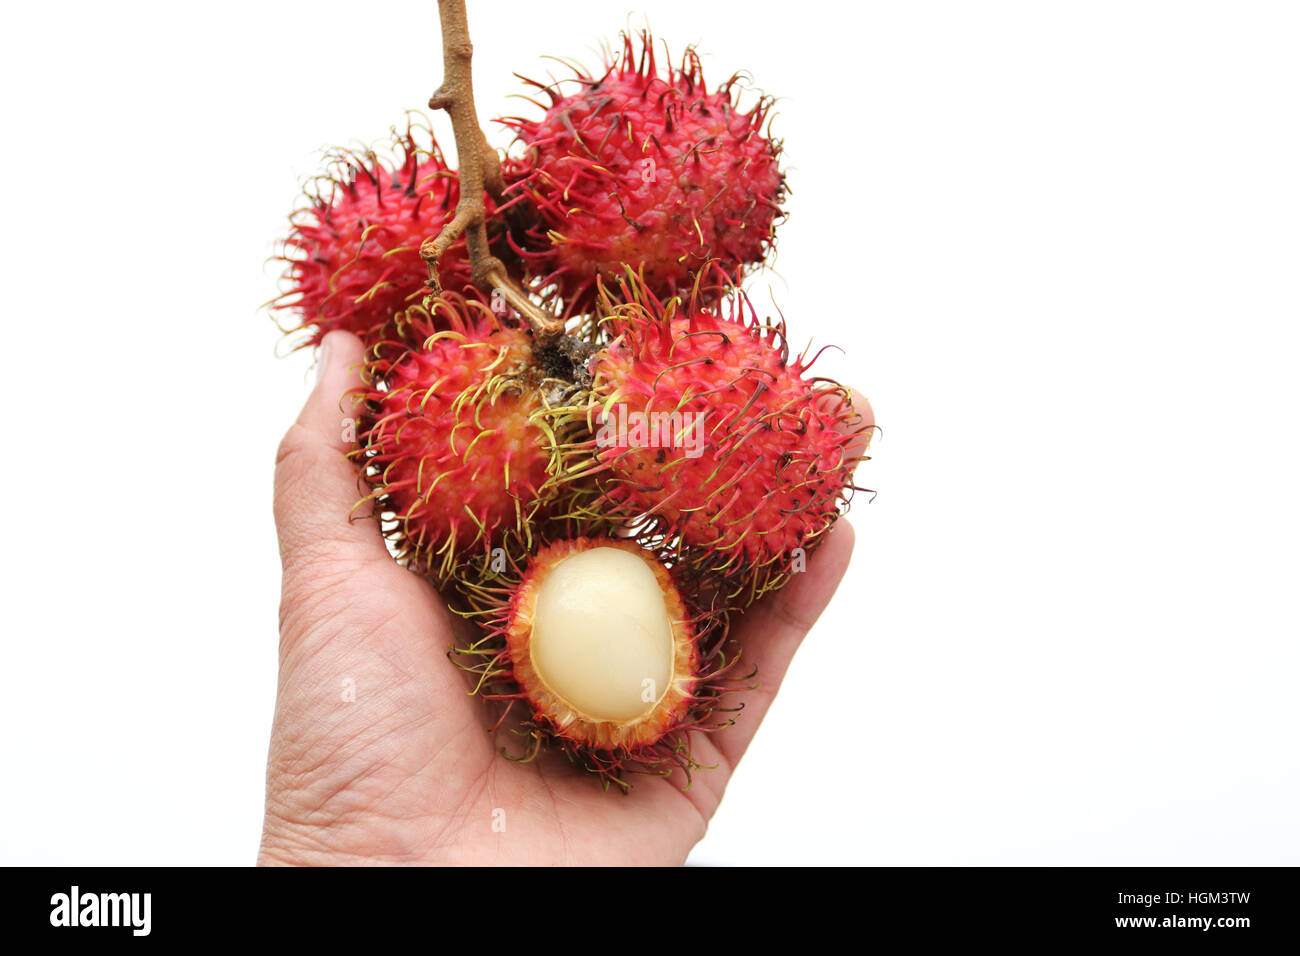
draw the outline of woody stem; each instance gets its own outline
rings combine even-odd
[[[460,195],[456,211],[437,236],[424,240],[419,251],[430,270],[430,284],[436,294],[441,291],[438,273],[438,260],[462,234],[467,244],[472,279],[479,288],[499,290],[506,301],[528,321],[540,346],[551,345],[564,334],[564,322],[536,304],[510,275],[501,261],[490,253],[486,227],[485,191],[500,202],[505,186],[498,154],[488,143],[478,122],[473,96],[471,62],[472,52],[464,0],[438,0],[443,42],[444,80],[429,101],[429,108],[446,110],[451,120],[459,159]]]

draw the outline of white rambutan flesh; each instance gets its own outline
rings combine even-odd
[[[671,684],[674,654],[673,629],[660,584],[650,567],[635,555],[616,548],[600,547],[562,559],[541,584],[536,600],[530,655],[541,682],[574,710],[597,720],[624,721],[641,717],[653,710]]]
[[[502,621],[513,678],[537,718],[574,743],[587,748],[633,750],[653,746],[682,723],[693,704],[698,675],[697,627],[667,569],[653,553],[627,540],[578,538],[554,543],[533,556],[527,572],[516,588]]]

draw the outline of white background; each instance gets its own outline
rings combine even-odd
[[[694,861],[901,864],[1300,864],[1297,686],[1297,363],[1300,235],[1300,17],[1289,3],[1167,2],[648,3],[644,10],[558,0],[554,3],[470,3],[480,115],[519,111],[514,71],[543,75],[548,53],[596,62],[595,43],[644,20],[675,46],[699,41],[711,83],[743,68],[777,96],[793,194],[771,285],[797,340],[839,344],[821,368],[871,396],[886,434],[860,476],[880,496],[854,503],[858,548],[843,589],[807,642]],[[321,145],[380,137],[440,81],[439,42],[432,3],[19,4],[6,9],[3,37],[2,251],[7,424],[0,727],[0,863],[247,864],[255,857],[274,684],[278,566],[269,502],[274,448],[309,390],[308,355],[275,358],[278,334],[260,304],[276,294],[276,268],[263,265]]]

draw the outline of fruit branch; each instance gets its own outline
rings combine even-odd
[[[456,240],[465,235],[473,280],[480,288],[497,288],[508,304],[526,318],[539,345],[553,345],[564,333],[564,322],[536,304],[510,276],[501,260],[491,254],[486,227],[485,191],[500,202],[506,187],[496,151],[490,146],[479,124],[473,98],[471,61],[472,51],[464,0],[438,0],[443,43],[444,79],[429,101],[429,108],[445,110],[451,119],[459,160],[460,195],[455,215],[436,236],[422,242],[420,253],[430,269],[430,285],[436,294],[441,291],[438,275],[438,260]]]

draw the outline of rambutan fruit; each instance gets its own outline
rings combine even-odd
[[[448,167],[431,131],[412,122],[403,133],[393,129],[390,157],[382,157],[373,150],[336,150],[328,154],[326,170],[307,185],[307,202],[290,216],[290,232],[277,258],[285,264],[284,292],[271,303],[274,311],[292,316],[287,331],[309,333],[300,344],[314,346],[331,330],[342,329],[359,335],[369,345],[398,312],[419,301],[428,291],[429,269],[418,253],[423,239],[436,234],[453,215],[460,195],[457,174]],[[439,281],[444,289],[460,293],[472,284],[466,244],[462,237],[439,260]],[[484,197],[491,215],[491,199]]]
[[[568,315],[585,314],[596,304],[596,278],[616,279],[627,265],[642,273],[650,289],[661,298],[690,288],[696,273],[712,260],[733,276],[765,259],[786,187],[778,162],[780,144],[764,129],[772,101],[764,97],[745,112],[738,106],[738,75],[710,92],[695,48],[687,48],[680,65],[659,73],[651,37],[642,33],[639,52],[626,34],[621,57],[609,55],[605,72],[598,77],[578,73],[578,91],[562,96],[556,84],[533,83],[552,100],[540,119],[508,118],[499,121],[514,129],[524,154],[507,162],[507,206],[532,226],[512,236],[526,273],[537,280],[536,289],[555,289]]]
[[[519,549],[528,547],[533,521],[544,519],[543,501],[556,445],[540,412],[551,385],[535,362],[530,333],[498,318],[476,292],[462,296],[448,291],[431,300],[433,315],[420,306],[409,307],[393,324],[394,338],[377,343],[365,373],[368,381],[357,456],[372,490],[360,505],[369,505],[380,519],[397,558],[441,584],[476,551],[490,559],[492,548]]]
[[[784,322],[761,322],[742,293],[710,306],[674,298],[664,306],[644,286],[622,282],[622,301],[607,300],[608,314],[602,323],[612,340],[590,360],[591,385],[582,402],[555,414],[585,419],[590,438],[565,448],[564,474],[595,481],[600,496],[594,508],[627,517],[637,537],[656,547],[676,549],[679,566],[717,584],[722,604],[741,607],[784,582],[832,525],[854,490],[853,475],[871,425],[853,408],[850,393],[835,382],[809,375],[815,357],[790,356]]]
[[[660,557],[630,539],[611,537],[580,537],[556,541],[540,548],[496,584],[469,589],[471,604],[487,626],[486,636],[455,654],[456,662],[476,676],[476,691],[487,699],[509,702],[495,726],[500,727],[517,703],[518,732],[531,742],[522,759],[532,759],[544,746],[560,749],[579,765],[602,776],[602,782],[626,786],[625,772],[670,773],[675,766],[688,774],[699,766],[691,757],[686,730],[714,730],[733,721],[715,721],[719,696],[736,688],[737,680],[728,676],[736,660],[723,652],[727,629],[722,618],[695,610]]]

